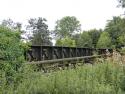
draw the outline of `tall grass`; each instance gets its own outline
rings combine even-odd
[[[16,73],[15,75],[15,79],[17,80],[19,79],[18,83],[8,85],[4,84],[6,83],[5,74],[4,72],[0,72],[0,94],[125,94],[125,69],[124,62],[119,60],[120,57],[113,55],[114,57],[106,59],[97,59],[95,64],[94,62],[93,66],[92,64],[86,64],[82,66],[78,66],[74,69],[70,69],[70,68],[63,70],[47,73],[43,73],[42,71],[36,72],[32,70],[37,68],[33,68],[35,67],[33,66],[24,65],[21,69],[20,67],[19,73]]]
[[[45,74],[41,72],[34,72],[25,74],[26,76],[24,80],[18,85],[16,89],[13,89],[13,86],[8,89],[9,93],[7,92],[9,94],[124,94],[125,92],[125,84],[124,86],[125,80],[125,67],[115,63],[116,64],[106,61],[108,60],[103,60],[103,63],[102,63],[91,65],[90,64],[79,67],[76,67],[76,69],[61,70],[56,72],[48,73]]]

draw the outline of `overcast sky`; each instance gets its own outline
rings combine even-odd
[[[50,29],[53,29],[55,25],[55,21],[65,16],[75,16],[81,22],[82,26],[82,30],[86,30],[96,28],[98,29],[101,28],[103,29],[106,23],[106,21],[112,19],[112,16],[120,16],[120,14],[123,14],[123,10],[120,8],[116,8],[116,7],[118,4],[117,0],[0,0],[0,21],[4,19],[11,18],[15,21],[18,21],[24,23],[22,24],[26,24],[26,23],[29,18],[36,17],[43,17],[47,19],[48,20],[48,24]]]

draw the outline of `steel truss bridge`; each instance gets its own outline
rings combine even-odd
[[[103,48],[99,49],[95,48],[86,48],[74,47],[70,47],[54,46],[31,46],[31,48],[25,53],[25,57],[30,63],[31,64],[40,64],[51,63],[55,62],[70,61],[80,60],[85,59],[99,57],[106,55],[108,53],[113,53],[113,49],[107,48]]]

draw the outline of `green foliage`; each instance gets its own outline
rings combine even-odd
[[[14,31],[6,27],[2,26],[0,26],[0,83],[2,80],[2,83],[7,84],[11,84],[16,82],[17,80],[15,75],[17,74],[18,70],[21,66],[24,61],[24,48],[22,46],[22,42],[20,40],[20,32],[14,30]],[[0,90],[2,88],[1,84],[0,86]]]
[[[6,27],[9,28],[14,31],[15,30],[17,30],[22,33],[24,31],[21,30],[22,26],[22,24],[18,22],[14,22],[13,20],[9,18],[10,19],[4,20],[3,20],[1,25]]]
[[[113,45],[118,46],[122,45],[123,43],[123,37],[124,39],[123,35],[125,35],[124,31],[125,33],[125,26],[124,28],[125,22],[125,18],[117,17],[113,17],[113,19],[108,22],[106,27],[105,30],[105,31],[109,33],[111,38],[113,38],[111,40]]]
[[[39,17],[39,18],[36,19],[36,18],[33,19],[32,17],[29,21],[28,20],[29,24],[27,27],[27,31],[28,29],[31,35],[31,33],[33,34],[29,37],[29,41],[30,39],[32,43],[34,45],[52,45],[52,42],[50,40],[51,38],[49,34],[50,34],[49,30],[48,29],[48,25],[46,23],[47,20],[44,18]]]
[[[118,45],[125,45],[125,34],[123,34],[117,38]]]
[[[88,33],[88,32],[83,31],[80,35],[77,41],[77,46],[80,47],[88,47],[92,48],[92,41],[91,37]]]
[[[34,74],[34,69],[36,69],[36,66],[26,65],[28,64],[23,64],[22,66],[18,68],[18,71],[12,71],[12,69],[11,69],[7,72],[11,72],[13,74],[11,76],[7,76],[6,73],[6,71],[0,71],[0,83],[1,81],[0,86],[0,94],[19,94],[19,92],[17,90],[18,85],[20,84],[27,79],[29,79],[29,77],[32,78]],[[7,66],[11,68],[13,66]],[[9,84],[8,82],[9,79]],[[5,63],[4,61],[3,63]],[[7,61],[6,63],[8,63]],[[11,78],[11,82],[10,80]]]
[[[125,92],[124,86],[125,87],[124,83],[125,79],[124,74],[125,76],[124,66],[121,66],[117,64],[113,64],[113,63],[107,61],[103,61],[103,63],[92,65],[86,65],[79,67],[78,67],[75,69],[63,70],[51,73],[48,73],[44,74],[41,72],[33,72],[28,73],[22,83],[20,83],[14,91],[11,86],[11,89],[10,87],[9,94],[14,94],[16,91],[16,94],[124,94]]]
[[[5,59],[3,60],[13,61],[21,57],[19,56],[22,56],[23,52],[23,50],[20,46],[20,42],[21,44],[20,39],[20,33],[15,31],[13,32],[14,31],[10,31],[12,30],[5,27],[1,26],[0,27],[0,51],[1,55],[0,53],[0,58]]]
[[[101,30],[91,29],[93,30],[83,31],[83,33],[77,34],[76,34],[72,36],[73,38],[76,42],[76,46],[79,47],[91,47],[92,49],[92,47],[96,48],[97,43],[101,33],[102,33],[102,30]]]
[[[99,48],[111,48],[112,45],[110,36],[109,36],[108,32],[102,32],[102,33],[98,41],[97,46]]]
[[[74,47],[76,46],[75,42],[76,41],[68,37],[65,38],[56,40],[58,41],[56,41],[56,46],[61,46]]]
[[[94,29],[87,31],[90,36],[91,36],[92,42],[93,47],[96,48],[97,43],[100,36],[102,32],[102,30],[99,30]]]
[[[60,20],[57,21],[56,24],[55,28],[54,33],[57,39],[60,39],[66,37],[66,36],[71,37],[75,32],[79,32],[81,30],[81,26],[79,21],[78,21],[76,17],[73,16],[69,17],[71,16],[68,16],[64,17]]]

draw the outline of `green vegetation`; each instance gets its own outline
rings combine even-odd
[[[111,19],[111,20],[107,22],[106,27],[105,26],[104,30],[98,30],[94,29],[86,31],[82,31],[79,29],[78,28],[80,28],[79,21],[76,22],[78,23],[76,24],[75,25],[74,27],[73,24],[71,23],[76,23],[74,20],[74,22],[70,21],[73,18],[69,16],[67,17],[65,17],[58,21],[56,22],[58,22],[55,28],[56,28],[53,33],[55,34],[57,39],[56,38],[56,42],[58,42],[60,38],[61,39],[65,38],[66,36],[73,40],[75,40],[76,47],[92,47],[97,48],[95,47],[102,48],[112,48],[110,47],[115,48],[120,47],[125,45],[125,26],[124,28],[125,22],[125,18],[117,17],[113,17],[113,19]],[[66,41],[65,41],[66,42],[65,44],[69,43]],[[76,27],[76,29],[74,28],[75,27]],[[77,31],[79,30],[80,32]],[[70,20],[69,19],[70,17]],[[78,32],[75,32],[76,31]]]
[[[57,20],[56,23],[55,30],[53,32],[57,39],[59,39],[67,37],[72,37],[73,34],[77,32],[81,31],[81,25],[79,21],[78,21],[76,17],[72,16],[67,16],[63,17],[61,20]]]
[[[89,32],[85,32],[85,31],[81,33],[77,41],[77,46],[80,47],[90,47],[91,49],[92,45],[92,41],[91,36],[87,33]]]
[[[67,37],[66,38],[60,39],[59,38],[56,42],[56,46],[61,46],[74,47],[76,46],[75,41],[75,40],[70,39],[72,38]]]
[[[123,35],[124,37],[125,35],[125,26],[124,28],[125,22],[125,18],[117,17],[113,17],[113,19],[108,22],[106,26],[105,31],[108,32],[111,38],[112,45],[116,46],[120,46],[125,44],[124,39]]]
[[[22,74],[23,79],[15,88],[13,85],[9,86],[5,89],[5,88],[1,91],[0,92],[3,94],[7,93],[12,94],[16,93],[17,94],[124,94],[125,92],[125,84],[124,86],[125,78],[125,67],[120,65],[116,63],[112,63],[105,60],[104,59],[103,63],[96,64],[92,65],[85,65],[80,67],[76,67],[76,69],[61,70],[56,72],[48,73],[44,74],[43,72],[34,72],[30,70],[31,65],[30,67],[28,67],[24,66],[24,70]]]
[[[92,47],[96,48],[97,47],[97,43],[103,30],[99,29],[101,30],[91,29],[93,30],[89,30],[88,33],[92,41]]]
[[[55,28],[51,33],[46,22],[47,20],[41,17],[37,18],[31,18],[28,22],[28,24],[24,30],[22,30],[22,24],[18,22],[13,22],[11,19],[5,20],[0,24],[0,94],[125,94],[125,68],[124,64],[120,65],[119,62],[114,63],[113,61],[105,60],[102,59],[101,62],[91,65],[90,64],[79,67],[78,65],[75,69],[70,69],[57,71],[49,73],[44,73],[41,71],[34,71],[37,70],[36,66],[32,66],[24,64],[25,60],[24,59],[24,51],[26,51],[28,47],[27,43],[22,42],[22,40],[26,40],[22,37],[23,33],[27,37],[30,44],[37,45],[52,45],[51,37],[55,36],[56,45],[59,46],[79,47],[106,48],[125,46],[125,18],[117,17],[113,17],[113,19],[107,22],[106,27],[102,30],[98,30],[94,29],[86,31],[82,31],[80,21],[78,21],[76,17],[72,16],[66,16],[57,21]],[[125,0],[118,0],[121,7],[125,8]],[[121,48],[123,49],[119,49],[121,53],[125,55],[125,48]]]
[[[106,48],[110,47],[110,49],[112,45],[111,44],[111,39],[108,32],[102,32],[102,33],[97,44],[97,47],[100,48]]]
[[[80,22],[76,17],[72,16],[66,16],[58,20],[57,19],[54,30],[50,30],[48,29],[47,20],[44,18],[40,17],[36,18],[32,18],[28,20],[28,24],[25,29],[26,30],[22,30],[22,24],[21,24],[18,22],[13,22],[11,19],[5,20],[1,23],[2,26],[7,27],[13,31],[17,31],[21,33],[20,34],[25,36],[27,39],[27,41],[34,45],[53,45],[52,42],[52,37],[54,41],[55,39],[55,45],[60,46],[73,46],[80,47],[103,48],[111,48],[109,47],[115,48],[120,47],[125,45],[125,26],[124,28],[125,22],[125,18],[119,17],[114,17],[110,20],[108,20],[104,30],[100,29],[99,30],[95,29],[87,30],[81,30],[81,26]],[[20,39],[26,40],[24,37],[20,36]]]
[[[23,51],[27,49],[27,45],[21,42],[21,32],[18,31],[18,29],[16,30],[11,29],[1,25],[0,30],[0,59],[1,57],[0,64],[0,94],[124,94],[125,92],[125,84],[124,86],[125,78],[125,67],[122,65],[115,63],[110,62],[112,61],[105,60],[101,60],[102,63],[95,64],[91,65],[85,65],[80,67],[78,66],[74,69],[70,69],[57,71],[49,73],[44,73],[41,71],[34,71],[37,70],[36,66],[32,66],[24,64],[22,63],[26,62],[24,60]],[[74,41],[72,42],[67,36],[65,40],[62,40],[69,43],[64,45],[74,46],[73,45]],[[85,32],[84,31],[83,36]]]
[[[1,58],[8,61],[9,60],[10,61],[14,61],[19,58],[20,58],[21,54],[22,56],[22,52],[23,52],[21,47],[20,46],[21,42],[20,41],[20,32],[14,31],[11,30],[11,29],[1,26],[0,27],[0,54],[1,52],[0,57]]]
[[[44,18],[41,17],[37,18],[32,18],[28,21],[29,25],[27,25],[27,33],[28,31],[31,35],[28,36],[29,39],[33,45],[52,45],[51,40],[50,42],[51,37],[49,35],[50,31],[48,29],[48,25],[46,23],[47,20]]]
[[[21,39],[20,32],[3,26],[0,26],[0,91],[4,92],[3,91],[4,89],[13,84],[14,85],[15,85],[19,83],[21,78],[19,74],[20,72],[19,68],[20,69],[24,61],[24,50],[28,47],[23,43],[22,43],[20,39]]]

